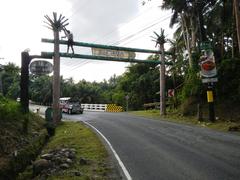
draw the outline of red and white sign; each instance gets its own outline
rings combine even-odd
[[[214,61],[208,59],[202,62],[201,63],[201,73],[202,77],[211,78],[211,77],[215,77],[217,74],[216,66]]]
[[[201,73],[202,78],[213,78],[217,76],[217,72],[216,67],[214,55],[212,50],[207,50],[209,51],[206,51],[204,55],[200,57],[200,64],[201,70],[200,75]]]
[[[168,97],[174,97],[174,89],[168,89]]]

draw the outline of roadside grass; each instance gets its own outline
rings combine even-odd
[[[64,170],[56,175],[51,175],[46,179],[51,180],[60,180],[58,179],[67,180],[74,179],[78,180],[98,179],[100,180],[111,179],[113,168],[109,162],[109,157],[107,151],[97,135],[88,127],[79,122],[67,122],[65,121],[60,123],[56,129],[55,136],[51,137],[47,145],[43,149],[42,154],[48,153],[52,150],[63,148],[74,148],[76,151],[76,159],[73,164],[69,168]],[[85,165],[81,164],[79,160],[83,158],[88,162]],[[81,176],[75,176],[74,173],[76,171],[81,173]],[[32,174],[32,172],[25,172],[25,174]],[[28,170],[32,171],[32,168],[28,168]]]
[[[63,147],[68,147],[76,149],[77,154],[77,159],[83,158],[89,160],[89,164],[83,166],[78,163],[76,163],[69,169],[65,171],[63,175],[59,176],[53,176],[48,179],[69,179],[74,178],[70,175],[73,170],[79,170],[84,175],[78,179],[85,179],[100,178],[104,179],[104,175],[108,174],[108,169],[103,165],[106,165],[108,156],[106,151],[104,147],[97,136],[87,127],[80,123],[76,122],[64,122],[56,129],[56,134],[53,138],[44,149],[45,152],[58,148]]]
[[[240,123],[238,122],[233,122],[225,120],[217,120],[217,121],[213,123],[208,121],[198,121],[196,117],[194,116],[185,116],[181,115],[178,111],[175,111],[167,112],[167,115],[163,116],[160,116],[160,114],[159,110],[143,110],[141,111],[131,111],[130,113],[134,114],[134,115],[146,117],[158,120],[168,121],[185,124],[192,125],[196,125],[201,127],[205,127],[221,131],[225,131],[225,132],[229,131],[229,128],[234,127],[240,127]]]

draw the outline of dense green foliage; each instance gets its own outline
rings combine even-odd
[[[8,99],[4,97],[0,94],[0,118],[1,116],[0,122],[3,121],[13,121],[18,119],[19,118],[24,119],[24,117],[21,113],[20,109],[20,105],[14,101]]]
[[[0,70],[0,93],[2,92],[3,95],[10,98],[15,99],[18,97],[19,97],[20,87],[19,88],[20,74],[19,76],[20,71],[19,67],[18,67],[14,64],[10,63],[6,65],[5,65],[3,70]]]
[[[35,157],[45,142],[47,134],[44,126],[45,122],[41,117],[37,115],[32,113],[24,114],[21,111],[20,104],[14,100],[7,99],[0,94],[0,147],[0,179],[15,179],[16,174],[20,171],[24,169],[26,165],[30,163]]]
[[[217,0],[204,1],[200,0],[163,0],[161,5],[162,9],[172,10],[173,12],[170,23],[171,27],[177,27],[173,39],[166,41],[171,47],[167,50],[173,54],[166,56],[166,61],[173,63],[173,66],[166,66],[166,90],[171,89],[175,89],[176,97],[170,100],[174,103],[174,107],[182,105],[186,109],[192,106],[191,102],[197,103],[202,102],[206,102],[206,85],[202,84],[200,74],[199,61],[201,54],[201,45],[204,41],[210,43],[215,56],[215,60],[218,72],[218,82],[215,86],[216,98],[224,104],[233,103],[237,105],[240,101],[240,86],[239,88],[240,76],[239,71],[240,51],[238,39],[240,30],[236,23],[239,19],[239,2],[235,1]],[[72,97],[84,103],[115,103],[126,108],[126,96],[128,96],[129,109],[143,109],[143,104],[148,103],[159,102],[159,66],[139,64],[130,64],[125,73],[118,77],[114,75],[108,80],[99,83],[82,80],[76,83],[71,79],[61,79],[61,97]],[[36,102],[47,104],[52,102],[52,77],[48,76],[41,76],[39,77],[31,76],[30,81],[30,99]],[[3,87],[2,89],[3,95],[15,99],[19,94],[19,68],[9,63],[1,73]],[[152,60],[160,58],[156,55],[148,58]],[[156,36],[160,32],[154,32]]]
[[[182,76],[184,78],[182,87],[178,91],[177,101],[182,105],[183,109],[182,110],[183,114],[190,111],[193,112],[193,105],[197,103],[206,103],[206,91],[207,85],[201,83],[201,77],[198,75],[200,70],[198,66],[202,48],[201,45],[204,41],[210,43],[215,56],[215,60],[218,72],[218,82],[215,86],[216,98],[218,104],[220,103],[225,105],[225,108],[231,106],[235,107],[239,105],[239,99],[240,95],[239,88],[239,73],[240,44],[239,40],[240,34],[240,28],[237,23],[240,19],[239,14],[240,8],[239,1],[213,0],[208,1],[196,0],[163,0],[161,8],[173,11],[170,23],[170,27],[174,26],[177,28],[174,35],[174,39],[170,41],[171,46],[170,51],[173,53],[172,60],[176,66],[171,69],[169,76],[176,77]]]
[[[217,83],[217,94],[224,102],[224,98],[229,99],[227,100],[234,103],[232,104],[239,104],[240,100],[240,59],[224,59],[219,66],[219,72],[218,70],[219,76],[219,83]]]

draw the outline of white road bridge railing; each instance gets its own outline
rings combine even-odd
[[[83,103],[85,104],[81,104],[81,106],[84,110],[85,111],[91,111],[108,112],[122,112],[123,110],[124,109],[120,106],[115,105],[117,104],[87,104]],[[29,107],[31,111],[36,112],[41,114],[45,114],[45,111],[47,107],[48,107],[50,106],[45,106],[33,104],[30,104],[30,107]]]
[[[107,110],[107,104],[81,104],[81,107],[85,109],[83,110],[90,111],[103,111],[103,112]]]

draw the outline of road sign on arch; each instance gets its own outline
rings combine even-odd
[[[30,72],[37,75],[41,75],[48,74],[52,73],[53,69],[53,65],[49,62],[44,60],[36,60],[32,62],[31,61],[30,68]]]

